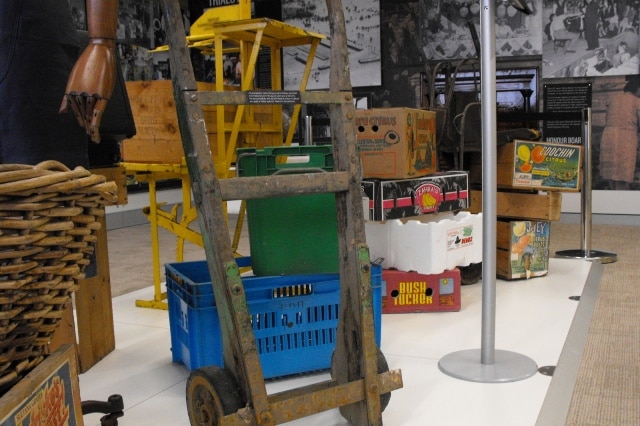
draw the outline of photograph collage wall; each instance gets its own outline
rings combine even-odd
[[[593,189],[640,190],[640,159],[637,128],[629,129],[621,128],[625,122],[637,123],[640,115],[640,105],[635,90],[639,85],[640,62],[639,19],[640,0],[528,0],[527,5],[532,12],[529,16],[519,12],[505,0],[497,0],[495,6],[496,62],[522,59],[540,61],[539,74],[542,83],[570,84],[575,81],[590,82],[593,88],[589,101],[593,116],[592,127]],[[383,84],[380,89],[374,89],[373,105],[377,107],[423,107],[421,75],[425,70],[425,61],[430,64],[479,57],[472,31],[480,35],[480,0],[436,0],[402,1],[381,0],[381,63]],[[419,22],[419,31],[414,31],[414,22]],[[614,112],[624,102],[625,106]]]
[[[629,95],[640,78],[639,0],[527,0],[531,15],[520,14],[507,0],[495,0],[495,29],[497,62],[522,60],[539,62],[538,75],[541,89],[548,82],[591,81],[593,85],[590,102],[593,112],[592,132],[594,189],[623,189],[640,190],[640,155],[628,156],[629,151],[638,151],[638,131],[621,130],[612,110],[626,98],[628,119],[636,123],[640,114],[640,101]],[[366,93],[366,107],[425,107],[425,73],[433,63],[479,57],[473,33],[480,35],[480,0],[343,0],[351,65],[350,70],[355,94]],[[124,80],[171,79],[167,55],[150,52],[166,43],[166,25],[158,2],[151,0],[119,0],[118,49]],[[282,17],[285,22],[328,35],[328,21],[325,3],[307,0],[282,0]],[[299,87],[299,76],[307,60],[304,48],[293,48],[283,55],[283,78],[287,89]],[[307,90],[328,88],[329,42],[323,41],[318,50]],[[213,62],[195,51],[193,61],[197,79],[204,81],[212,74]],[[86,30],[86,12],[84,0],[69,0],[79,30]],[[627,153],[626,175],[610,174],[605,170],[619,171],[620,158],[599,158],[609,152]],[[611,146],[612,132],[625,132],[625,147]],[[185,10],[183,17],[185,28],[190,28],[189,13]]]

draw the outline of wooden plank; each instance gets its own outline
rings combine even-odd
[[[104,215],[98,219],[102,226],[97,234],[98,238],[95,249],[97,268],[97,273],[94,277],[86,278],[80,281],[80,288],[75,294],[78,336],[78,346],[80,362],[80,371],[85,372],[103,358],[115,349],[115,342],[108,253],[106,221]]]
[[[511,276],[511,271],[510,254],[508,250],[504,250],[498,249],[496,252],[496,276],[501,277],[507,277]]]
[[[70,345],[77,346],[75,321],[73,313],[73,304],[71,298],[65,305],[65,306],[63,315],[58,326],[50,340],[48,348],[49,353],[52,353],[64,345]]]
[[[92,168],[90,169],[91,173],[104,176],[108,181],[112,181],[116,183],[117,187],[117,205],[126,205],[128,202],[127,194],[126,177],[126,169],[122,166],[112,166],[110,167],[104,167]]]
[[[231,178],[220,180],[220,196],[224,201],[242,199],[255,199],[306,194],[343,192],[349,189],[349,176],[347,172],[329,172],[325,173],[306,173],[286,175],[277,175],[254,177]]]
[[[546,193],[538,192],[512,192],[498,191],[496,195],[496,214],[498,217],[513,218],[524,220],[540,220],[555,221],[560,220],[562,203],[562,194],[559,192],[550,192]],[[482,190],[471,190],[471,206],[470,211],[473,213],[478,213],[482,211]]]
[[[162,163],[179,164],[184,156],[181,142],[171,139],[160,139],[150,140],[128,139],[121,142],[121,155],[124,161],[129,162],[154,163]]]
[[[496,232],[496,245],[498,249],[510,250],[511,242],[511,229],[510,222],[506,221],[497,221]]]

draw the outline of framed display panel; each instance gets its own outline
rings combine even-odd
[[[50,355],[0,398],[0,426],[33,425],[37,424],[79,426],[83,425],[75,347],[71,345],[64,345]]]

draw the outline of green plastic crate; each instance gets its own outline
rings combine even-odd
[[[283,275],[325,273],[334,273],[338,271],[338,249],[335,195],[331,194],[311,194],[247,200],[246,207],[253,271],[255,275]],[[333,170],[332,146],[328,145],[317,146],[275,147],[260,149],[247,148],[238,150],[237,162],[238,176],[243,177],[268,176],[276,174],[305,173],[320,173]]]

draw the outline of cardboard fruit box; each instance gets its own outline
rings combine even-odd
[[[396,180],[363,179],[362,184],[364,202],[368,205],[368,216],[365,211],[365,219],[377,221],[409,217],[441,212],[465,210],[469,207],[469,189],[467,173],[462,171],[447,171],[433,174],[419,178]]]
[[[422,274],[415,272],[409,272],[392,269],[383,269],[382,276],[386,289],[382,297],[382,314],[402,313],[459,311],[461,307],[460,273],[459,269],[455,268],[438,274]]]
[[[498,163],[497,180],[498,186],[526,189],[575,192],[579,191],[581,180],[582,146],[575,145],[516,140],[498,147]]]
[[[546,275],[548,271],[549,253],[550,223],[546,221],[529,221],[525,220],[513,221],[505,221],[497,220],[497,243],[496,270],[497,276],[508,280],[517,279],[526,279]]]
[[[401,179],[422,176],[436,172],[435,112],[409,108],[387,108],[383,109],[356,110],[357,141],[363,172],[363,178]]]

